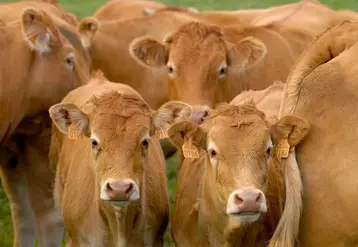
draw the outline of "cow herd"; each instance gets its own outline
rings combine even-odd
[[[190,7],[167,6],[159,2],[140,0],[110,0],[89,17],[81,19],[65,11],[56,0],[29,0],[12,3],[0,3],[0,168],[1,181],[10,203],[14,233],[14,247],[34,246],[36,240],[39,247],[60,246],[64,238],[69,247],[99,247],[164,246],[164,234],[169,226],[175,246],[276,247],[358,247],[358,173],[358,130],[358,113],[355,108],[358,103],[358,13],[350,10],[334,10],[315,0],[306,0],[265,9],[202,12]],[[165,160],[179,150],[175,201],[170,215]]]

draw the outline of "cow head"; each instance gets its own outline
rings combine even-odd
[[[32,100],[31,106],[34,112],[45,105],[49,105],[46,108],[58,102],[71,90],[87,82],[89,75],[89,64],[87,55],[84,51],[80,37],[71,26],[65,24],[65,22],[54,17],[50,17],[45,11],[33,8],[26,8],[21,17],[21,24],[22,36],[27,45],[28,54],[32,57],[29,75],[27,78],[29,87],[28,92]]]
[[[92,99],[85,108],[88,109],[83,111],[73,104],[60,103],[50,108],[50,115],[57,128],[64,134],[68,135],[72,138],[82,138],[86,149],[82,152],[91,152],[92,165],[99,188],[100,198],[114,205],[121,206],[126,206],[140,198],[140,190],[143,178],[143,171],[147,169],[146,165],[149,159],[153,159],[153,155],[160,155],[152,145],[159,147],[158,140],[152,135],[159,133],[162,137],[169,124],[176,120],[190,115],[191,107],[180,102],[168,102],[155,112],[151,111],[149,106],[137,95],[130,95],[112,91]]]
[[[219,205],[220,214],[226,213],[229,218],[237,220],[240,224],[254,222],[268,210],[265,193],[267,192],[268,175],[270,163],[274,157],[277,137],[287,138],[292,148],[307,134],[308,124],[303,120],[296,117],[282,118],[272,125],[266,121],[264,113],[258,110],[252,105],[235,106],[229,105],[222,105],[211,112],[210,117],[206,118],[204,123],[200,126],[190,121],[184,121],[173,124],[168,132],[170,138],[177,147],[182,149],[185,158],[199,158],[198,154],[205,155],[205,182],[215,205]]]
[[[251,37],[244,38],[236,44],[232,44],[224,40],[222,30],[218,27],[195,22],[182,25],[176,32],[165,37],[163,44],[149,37],[142,37],[133,41],[130,46],[130,52],[135,59],[141,64],[148,66],[168,66],[169,98],[173,100],[180,100],[192,104],[207,105],[212,108],[216,103],[225,101],[227,100],[228,84],[228,69],[233,68],[245,70],[250,68],[264,57],[266,53],[266,46],[258,39]]]

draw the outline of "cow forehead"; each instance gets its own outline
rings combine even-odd
[[[92,125],[92,131],[96,133],[99,138],[104,138],[107,140],[114,138],[118,139],[135,140],[140,139],[149,131],[151,123],[150,117],[142,114],[135,114],[129,117],[125,117],[115,114],[98,114],[93,118]]]
[[[215,143],[223,152],[227,150],[233,151],[246,150],[254,150],[261,149],[269,138],[270,136],[268,127],[265,121],[264,121],[258,116],[253,115],[245,119],[238,119],[231,117],[223,116],[213,119],[212,125],[208,133],[208,143],[211,142]]]

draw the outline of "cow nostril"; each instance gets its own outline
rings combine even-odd
[[[235,196],[235,200],[236,204],[242,204],[243,203],[243,199],[237,194]]]
[[[207,117],[208,115],[208,111],[206,109],[203,114],[203,118]]]
[[[262,196],[261,197],[261,193],[258,193],[258,195],[256,199],[256,202],[259,202]]]
[[[127,189],[126,189],[125,193],[128,194],[133,190],[133,184],[131,183],[127,185]]]
[[[113,191],[112,186],[111,188],[110,183],[107,183],[106,188],[107,191]]]

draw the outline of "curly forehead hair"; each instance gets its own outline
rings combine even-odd
[[[149,105],[138,95],[134,94],[127,94],[119,92],[115,90],[110,91],[99,96],[92,96],[91,103],[96,107],[96,113],[109,114],[115,114],[124,117],[129,117],[137,113],[137,114],[150,115],[151,110]]]

